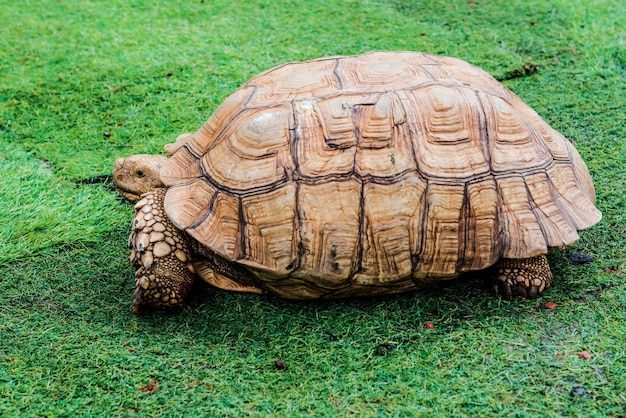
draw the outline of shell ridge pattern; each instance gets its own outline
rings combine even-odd
[[[202,154],[198,154],[193,148],[193,147],[188,144],[184,144],[182,148],[183,148],[192,156],[198,160],[202,157]]]
[[[323,265],[336,277],[329,281],[290,273],[289,286],[309,286],[334,292],[358,278],[364,285],[382,285],[380,273],[400,271],[401,259],[388,255],[396,250],[383,233],[388,228],[409,228],[403,224],[386,226],[368,218],[366,187],[389,186],[391,196],[413,181],[423,184],[419,201],[415,201],[415,223],[407,238],[411,249],[408,258],[412,270],[420,270],[413,280],[486,267],[486,263],[505,255],[526,255],[546,250],[546,246],[571,240],[578,225],[575,219],[592,216],[583,203],[571,201],[575,195],[588,196],[570,145],[559,145],[565,138],[538,123],[532,110],[503,86],[460,60],[448,61],[423,54],[399,53],[395,60],[376,64],[375,60],[387,54],[374,52],[357,57],[334,57],[303,63],[287,63],[261,73],[243,86],[247,90],[238,110],[228,109],[228,118],[212,122],[214,139],[197,140],[183,146],[198,162],[201,179],[215,190],[205,211],[198,213],[190,229],[202,226],[215,209],[219,193],[238,200],[238,259],[253,261],[270,272],[275,268],[302,274]],[[286,218],[277,215],[266,224],[252,225],[250,208],[263,206],[269,193],[291,201],[294,241],[290,250],[285,243],[270,248],[260,235],[290,231]],[[306,210],[338,210],[337,221],[349,215],[318,195],[328,192],[331,182],[353,194],[352,233],[333,225],[322,226],[325,214],[313,215]],[[280,145],[270,146],[239,133],[255,116],[269,114],[281,108]],[[400,75],[400,81],[378,84],[387,66]],[[229,180],[238,160],[245,162],[238,181]],[[309,75],[311,79],[301,90],[289,90],[291,84]],[[566,170],[569,177],[556,185],[551,177]],[[481,213],[479,206],[492,195],[496,201]],[[171,187],[189,187],[194,179],[181,180]],[[427,167],[426,151],[435,156],[433,166]],[[311,234],[326,234],[312,247]],[[578,194],[567,192],[572,183],[584,192]],[[337,245],[355,245],[350,256],[347,247],[332,249]],[[459,80],[464,73],[471,75],[467,84]],[[248,167],[261,170],[258,180]],[[200,242],[207,243],[199,231],[194,236]],[[560,233],[555,225],[562,225],[568,231]],[[290,78],[288,68],[299,73]],[[492,245],[478,244],[479,237]],[[560,209],[558,221],[551,220]],[[320,68],[320,76],[310,70]],[[451,170],[440,169],[449,163]]]
[[[300,197],[301,187],[300,181],[295,180],[295,202],[294,206],[295,212],[295,224],[297,240],[296,247],[296,255],[294,263],[291,267],[293,271],[298,271],[303,261],[304,253],[306,249],[303,243],[304,242],[303,231],[304,230],[303,223],[303,214],[301,211]]]
[[[481,121],[481,113],[475,91],[457,86],[439,84],[423,92],[419,90],[414,92],[414,97],[422,99],[424,94],[429,110],[423,110],[420,116],[424,120],[425,140],[416,143],[423,151],[428,151],[430,158],[426,157],[422,158],[420,162],[424,169],[428,168],[428,176],[432,178],[446,176],[454,177],[460,181],[488,172],[489,168],[483,147],[487,139],[481,135],[485,132],[477,127],[475,121]],[[436,162],[440,165],[430,165]],[[426,100],[433,96],[432,100]],[[454,146],[454,150],[449,149]]]
[[[522,252],[526,241],[535,240],[535,247],[532,255],[538,252],[547,251],[547,239],[544,228],[538,218],[536,212],[532,206],[535,203],[529,199],[530,195],[523,173],[513,172],[509,172],[506,176],[500,175],[494,176],[498,194],[501,234],[504,240],[501,252],[497,257],[518,258],[518,254]],[[519,199],[511,202],[512,196],[519,196],[522,189],[526,199]],[[509,183],[515,185],[515,180],[521,183],[514,190],[508,187]],[[538,242],[537,228],[541,234],[542,242]],[[532,237],[534,225],[535,238]],[[528,215],[532,215],[531,219]]]
[[[352,134],[354,138],[355,142],[354,144],[355,150],[352,157],[352,168],[349,175],[354,176],[358,179],[363,183],[363,179],[361,175],[356,168],[358,163],[357,158],[358,160],[359,154],[358,144],[360,133],[360,128],[355,120],[357,111],[360,107],[365,106],[372,105],[369,103],[363,103],[356,105],[351,105],[349,109],[350,111],[350,120],[352,127]]]
[[[568,206],[563,202],[564,198],[559,192],[557,187],[552,178],[547,174],[548,181],[550,185],[550,189],[554,196],[556,195],[554,200],[556,205],[560,210],[560,211],[566,218],[576,231],[581,227],[577,223],[575,218],[571,213]]]
[[[238,259],[241,260],[245,259],[247,255],[246,254],[247,242],[246,238],[247,236],[246,231],[247,225],[245,219],[244,209],[243,206],[243,202],[240,197],[238,200],[238,213],[239,225],[241,226],[240,231],[238,238],[239,238],[240,251]]]
[[[474,255],[470,253],[472,248],[470,236],[470,229],[468,225],[471,219],[470,207],[470,201],[468,191],[468,184],[464,182],[463,200],[461,206],[461,215],[459,221],[459,241],[461,244],[458,248],[456,271],[463,271],[463,267],[469,262],[474,261],[469,259]]]
[[[289,180],[287,177],[279,179],[272,183],[262,186],[246,190],[242,190],[229,187],[217,181],[205,170],[203,165],[201,165],[202,176],[205,181],[224,193],[234,197],[244,197],[264,194],[270,191],[272,191],[279,187]],[[182,185],[189,184],[190,183],[186,183]]]
[[[553,155],[546,146],[542,137],[529,127],[531,125],[521,112],[501,98],[495,97],[484,98],[484,94],[478,93],[488,116],[487,120],[488,128],[492,134],[488,143],[492,164],[491,170],[496,174],[517,171],[524,172],[547,161],[553,161]]]
[[[478,92],[474,90],[474,94],[477,99],[477,110],[481,118],[480,123],[480,134],[484,141],[481,141],[481,145],[483,153],[484,159],[489,168],[489,174],[493,177],[493,171],[492,156],[489,149],[489,144],[491,139],[488,124],[488,119],[485,107],[482,101],[479,96]]]
[[[573,240],[564,243],[565,245],[574,242],[578,239],[578,235],[576,233],[577,230],[582,229],[582,225],[579,225],[569,206],[566,202],[566,199],[561,195],[552,179],[547,175],[548,180],[552,194],[555,196],[554,201],[555,206],[559,209],[560,213],[572,227],[576,236]]]
[[[429,276],[428,272],[424,272],[421,274],[416,274],[417,272],[416,266],[423,260],[426,249],[427,234],[423,232],[428,224],[428,203],[427,198],[430,193],[431,185],[427,180],[423,195],[424,197],[421,203],[420,221],[419,224],[423,228],[420,234],[418,230],[419,242],[416,248],[418,248],[412,258],[412,270],[414,271],[413,278],[414,280]]]
[[[362,271],[363,265],[364,253],[363,255],[364,247],[363,242],[365,235],[366,221],[365,223],[364,185],[363,181],[360,181],[359,208],[358,206],[358,238],[356,241],[356,257],[350,269],[350,272],[346,281],[348,283],[352,282],[357,274]]]
[[[339,66],[340,62],[340,58],[335,60],[335,65],[333,71],[334,76],[335,76],[338,87],[339,92],[342,92],[344,89],[344,84],[341,76],[338,71]]]
[[[540,175],[528,176],[524,179],[526,183],[529,195],[529,200],[534,203],[533,210],[544,235],[547,245],[559,247],[577,241],[579,237],[577,233],[577,227],[575,221],[570,215],[569,211],[560,204],[558,196],[549,175],[545,172]]]
[[[224,193],[230,195],[234,197],[239,197],[240,195],[237,190],[228,187],[219,182],[212,178],[206,170],[203,164],[199,164],[200,169],[203,180],[212,186]]]
[[[557,164],[554,169],[559,172],[559,167],[562,166],[563,170],[570,171],[578,188],[574,190],[573,195],[567,185],[562,183],[562,179],[553,175],[548,175],[554,190],[558,196],[557,200],[564,213],[570,216],[576,229],[581,229],[586,228],[598,221],[601,217],[600,213],[592,204],[593,203],[589,196],[581,192],[584,190],[577,181],[575,170],[568,164]],[[591,211],[585,208],[591,204]],[[583,212],[582,216],[577,212]]]
[[[531,212],[534,216],[536,224],[537,224],[543,238],[546,251],[549,244],[551,240],[548,232],[545,225],[541,218],[540,213],[541,209],[535,201],[530,189],[526,175],[522,177],[526,191],[526,197],[529,203],[530,208]]]
[[[547,253],[547,243],[542,231],[535,213],[532,211],[531,204],[528,198],[527,187],[524,177],[521,173],[518,177],[511,177],[503,181],[496,177],[499,194],[503,200],[502,212],[503,218],[503,226],[505,233],[505,247],[503,256],[507,258],[522,258]]]
[[[217,189],[215,193],[211,197],[207,206],[205,210],[199,214],[199,215],[192,224],[187,227],[187,229],[195,229],[204,222],[205,222],[208,217],[215,209],[215,203],[218,197],[220,189]]]
[[[507,237],[506,233],[504,217],[504,201],[501,194],[498,191],[498,180],[495,176],[491,176],[490,178],[493,189],[488,190],[493,193],[493,217],[489,219],[487,228],[491,227],[492,229],[490,236],[492,240],[489,245],[488,256],[487,260],[481,260],[481,257],[476,254],[471,254],[475,258],[479,260],[472,260],[472,266],[469,270],[478,270],[491,265],[501,258],[505,250]],[[474,240],[478,240],[479,235],[475,233]],[[476,244],[480,245],[483,243],[479,241]],[[478,187],[479,183],[474,183]],[[473,232],[468,230],[469,233]]]
[[[262,109],[248,109],[237,118],[228,123],[215,142],[213,147],[202,156],[201,162],[205,174],[226,188],[240,193],[281,184],[289,179],[292,166],[290,151],[292,136],[290,129],[291,112],[288,106],[283,104]]]

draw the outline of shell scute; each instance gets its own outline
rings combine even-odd
[[[486,149],[488,138],[484,117],[481,111],[481,105],[475,93],[469,89],[456,87],[434,85],[407,92],[407,98],[415,115],[412,127],[415,134],[412,138],[419,169],[427,178],[470,178],[490,173],[490,158]]]
[[[543,227],[544,234],[547,245],[553,247],[560,247],[577,239],[578,234],[574,222],[563,214],[562,210],[557,204],[558,199],[555,195],[548,176],[545,172],[535,174],[524,177],[525,182],[530,198],[535,204],[532,209],[535,216]]]
[[[415,267],[414,276],[417,280],[430,277],[451,277],[458,273],[458,265],[463,248],[463,237],[459,227],[465,196],[465,185],[439,184],[429,184],[424,205],[424,222],[420,227],[422,245],[421,250],[417,256],[418,260]]]
[[[188,233],[206,246],[229,260],[236,260],[243,254],[241,239],[241,235],[242,227],[240,219],[240,202],[238,198],[221,192],[217,192],[212,202],[199,216],[199,221],[191,228],[186,229]]]
[[[294,63],[283,65],[267,71],[251,79],[246,85],[256,88],[254,94],[248,103],[248,107],[265,107],[269,103],[313,99],[337,92],[340,86],[339,81],[335,75],[334,71],[337,64],[334,58],[326,58],[318,60],[300,63]]]
[[[300,263],[298,269],[292,273],[293,277],[313,282],[322,287],[333,288],[344,286],[356,266],[360,236],[359,232],[361,211],[361,182],[354,177],[347,180],[300,185],[297,194],[298,207],[300,254]]]
[[[355,146],[356,142],[347,109],[340,112],[329,112],[330,116],[322,112],[321,107],[325,105],[310,101],[294,102],[294,111],[296,123],[295,138],[295,152],[299,173],[302,177],[315,178],[332,175],[347,175],[353,170],[354,164]],[[341,103],[337,103],[337,108],[341,109]],[[348,125],[348,129],[342,127]]]
[[[359,106],[353,113],[353,122],[358,139],[355,160],[355,172],[363,178],[372,177],[389,177],[397,176],[409,171],[415,172],[417,168],[411,140],[410,126],[406,122],[406,115],[399,98],[394,93],[388,93],[380,96],[376,102],[370,105]]]
[[[201,159],[202,172],[225,188],[235,191],[244,191],[266,186],[280,182],[286,179],[288,169],[293,171],[293,165],[290,161],[290,139],[289,120],[292,112],[285,105],[261,110],[245,112],[233,121],[213,144],[211,152],[206,152]]]
[[[429,66],[429,70],[434,77],[442,82],[468,87],[473,90],[483,92],[512,102],[516,97],[510,90],[496,80],[489,74],[483,70],[466,62],[456,58],[441,56],[437,56],[437,65]]]
[[[245,244],[245,257],[240,261],[245,264],[262,269],[269,269],[279,275],[285,275],[293,268],[293,260],[297,259],[296,214],[296,185],[292,181],[277,189],[266,193],[242,198],[242,212],[245,228],[243,236]]]
[[[389,184],[380,184],[369,182],[363,186],[363,233],[361,237],[362,258],[360,271],[355,275],[354,280],[358,283],[384,283],[396,280],[403,277],[410,277],[413,267],[412,255],[418,253],[421,247],[420,232],[422,219],[421,214],[424,203],[426,187],[426,182],[414,173],[408,173],[400,181]]]
[[[486,95],[479,93],[487,117],[486,119],[490,136],[489,140],[492,170],[496,172],[528,171],[531,167],[540,167],[552,162],[553,157],[540,136],[517,110],[501,98]]]
[[[201,178],[188,183],[184,183],[170,187],[165,196],[164,205],[166,214],[172,221],[177,228],[184,230],[195,225],[200,219],[209,209],[214,196],[218,192],[216,188],[209,184]]]
[[[556,201],[565,215],[570,217],[577,230],[589,228],[599,221],[600,214],[592,203],[595,201],[595,194],[593,200],[588,194],[584,193],[589,186],[580,181],[573,166],[569,164],[558,163],[551,167],[546,171],[549,177],[552,186],[557,195]]]
[[[504,235],[500,233],[501,228],[499,199],[495,179],[485,179],[485,180],[468,183],[465,192],[467,198],[463,214],[460,220],[461,236],[464,242],[463,264],[458,268],[462,270],[478,270],[488,267],[496,262],[502,252]]]
[[[161,174],[161,180],[170,185],[179,185],[189,183],[201,178],[202,172],[200,164],[197,155],[193,155],[191,149],[183,146],[169,158],[164,169]]]
[[[501,207],[503,230],[506,237],[515,237],[515,239],[506,239],[503,253],[503,257],[510,258],[525,258],[547,253],[547,243],[529,200],[527,188],[523,177],[519,175],[513,175],[498,182],[498,194],[503,202]]]
[[[243,86],[226,98],[202,127],[194,134],[192,138],[187,140],[186,143],[191,151],[196,155],[203,155],[206,151],[212,147],[217,135],[244,109],[243,104],[249,101],[255,90],[252,86]]]
[[[390,60],[388,54],[384,52],[375,52],[354,57],[347,57],[339,61],[336,72],[340,77],[343,89],[347,91],[368,92],[390,91],[431,82],[435,79],[427,70],[427,66],[435,63],[427,54],[399,53],[395,54],[394,59]]]

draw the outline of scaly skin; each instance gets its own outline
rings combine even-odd
[[[136,269],[136,288],[133,300],[133,310],[137,315],[146,307],[159,309],[174,307],[184,301],[195,277],[193,266],[191,262],[192,258],[186,238],[170,221],[165,214],[163,204],[166,188],[157,188],[141,196],[141,200],[135,205],[135,215],[132,222],[129,246],[132,250],[131,263]]]
[[[497,296],[500,295],[509,300],[516,296],[531,299],[536,297],[546,289],[550,287],[552,280],[552,276],[546,255],[522,259],[510,259],[504,258],[500,260],[490,268],[492,277],[491,291]]]

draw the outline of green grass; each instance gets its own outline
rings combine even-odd
[[[0,416],[495,416],[626,416],[626,5],[611,0],[447,1],[225,1],[0,1],[0,255]],[[129,265],[126,241],[132,207],[119,199],[107,178],[115,158],[135,153],[155,153],[180,133],[195,130],[227,95],[254,74],[283,62],[329,55],[358,53],[376,49],[413,50],[451,55],[470,61],[504,80],[523,71],[524,65],[538,66],[538,72],[504,82],[556,128],[575,141],[594,178],[603,221],[570,248],[549,253],[556,279],[553,287],[538,300],[505,302],[489,296],[479,274],[419,293],[391,297],[316,303],[292,303],[273,298],[224,292],[199,284],[182,312],[134,317],[130,311],[133,271]],[[567,258],[572,251],[592,254],[594,263],[574,266]],[[577,352],[591,351],[593,360],[580,359]],[[289,366],[279,371],[273,363],[280,358]],[[542,306],[549,300],[559,305],[551,311]],[[584,387],[584,394],[572,394],[574,387]],[[435,329],[423,328],[431,320]]]

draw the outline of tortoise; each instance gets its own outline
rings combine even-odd
[[[166,155],[137,155],[115,161],[114,182],[123,196],[136,203],[129,244],[136,277],[133,312],[182,304],[196,275],[220,289],[272,294],[291,299],[336,298],[397,293],[414,290],[470,271],[487,270],[496,296],[534,298],[551,285],[552,277],[546,256],[548,247],[562,247],[578,240],[578,231],[600,222],[591,175],[571,142],[545,122],[516,95],[483,70],[458,59],[413,52],[375,52],[354,56],[337,56],[281,65],[255,76],[226,99],[200,129],[165,146]]]

